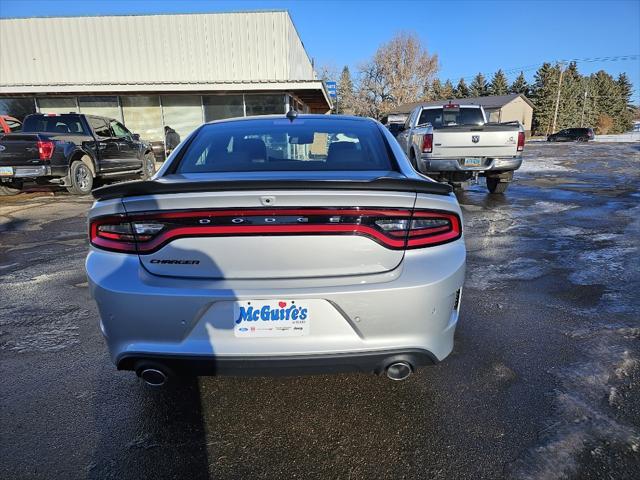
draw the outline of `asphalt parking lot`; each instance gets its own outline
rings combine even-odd
[[[83,266],[87,247],[85,215],[92,199],[38,192],[0,199],[0,420],[0,478],[77,479],[244,478],[393,479],[638,479],[640,467],[640,144],[545,144],[527,145],[525,163],[505,196],[489,196],[481,184],[458,195],[465,214],[468,270],[454,352],[442,364],[422,369],[403,383],[363,374],[268,378],[204,378],[164,390],[147,389],[132,373],[115,371],[100,336],[95,307],[89,297]]]

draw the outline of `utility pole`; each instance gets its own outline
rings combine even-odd
[[[588,81],[585,88],[585,90],[583,104],[580,127],[583,127],[584,122],[584,118],[587,100],[588,94],[588,90],[589,86]]]
[[[564,69],[563,68],[563,63],[560,63],[560,71],[558,88],[556,102],[554,115],[553,120],[552,130],[551,133],[555,133],[556,129],[556,124],[559,106],[561,91],[562,82]]]

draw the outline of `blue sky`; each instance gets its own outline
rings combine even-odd
[[[289,10],[309,54],[318,65],[329,64],[339,69],[345,64],[354,69],[373,54],[378,46],[400,31],[416,32],[431,52],[438,53],[440,61],[440,78],[456,80],[461,77],[471,77],[480,71],[489,76],[499,68],[506,70],[529,67],[525,73],[530,80],[535,70],[543,61],[607,57],[640,54],[640,0],[488,1],[359,1],[339,0],[273,1],[157,0],[49,0],[0,0],[0,17],[91,15],[109,14],[182,13],[275,9]],[[640,59],[631,60],[590,61],[577,63],[581,73],[589,73],[603,69],[614,75],[626,71],[634,84],[634,101],[640,104]]]

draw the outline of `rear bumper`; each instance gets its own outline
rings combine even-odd
[[[502,171],[515,170],[519,169],[522,163],[522,156],[515,157],[493,158],[481,158],[481,165],[476,167],[464,166],[464,158],[441,159],[427,158],[423,157],[420,160],[421,171],[428,173],[435,172],[446,172],[461,171],[470,172],[477,171],[481,172],[488,171]]]
[[[438,363],[437,358],[428,351],[419,349],[406,349],[368,352],[303,355],[261,357],[243,356],[231,357],[217,356],[177,355],[152,355],[132,352],[122,355],[117,364],[118,370],[134,370],[138,362],[152,362],[163,365],[177,373],[183,372],[200,375],[290,375],[356,372],[382,374],[391,363],[406,362],[415,368]]]
[[[218,373],[238,373],[258,367],[267,373],[299,367],[306,371],[336,371],[348,370],[377,371],[393,355],[414,354],[416,365],[442,360],[451,352],[459,311],[459,297],[465,274],[465,242],[461,239],[448,244],[407,252],[400,267],[382,274],[327,278],[227,281],[153,276],[143,268],[136,256],[92,250],[86,262],[90,290],[97,303],[101,318],[100,325],[113,361],[120,368],[129,368],[136,359],[169,359],[189,368],[200,368],[203,364]],[[273,300],[305,301],[313,305],[314,311],[309,336],[282,338],[238,338],[234,336],[232,306],[235,300]]]
[[[17,166],[13,167],[13,175],[0,177],[0,180],[5,179],[11,179],[18,178],[22,179],[27,178],[35,178],[49,176],[53,175],[50,166],[41,165],[39,166]]]

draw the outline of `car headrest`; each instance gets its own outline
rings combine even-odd
[[[259,160],[266,161],[267,157],[266,147],[265,143],[261,139],[251,138],[247,139],[241,139],[234,143],[233,150],[233,154],[238,153],[248,161],[252,161]]]
[[[328,150],[327,163],[350,162],[357,162],[362,161],[362,151],[358,149],[356,142],[340,141],[331,143]]]
[[[70,133],[69,127],[65,124],[57,124],[55,128],[56,132],[63,133]]]

